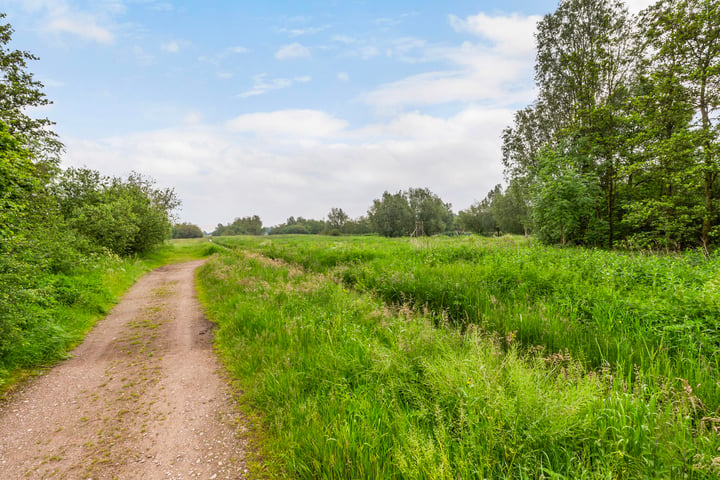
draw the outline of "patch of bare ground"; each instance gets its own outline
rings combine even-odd
[[[73,358],[52,369],[45,375],[33,379],[0,404],[0,479],[194,479],[241,479],[246,473],[243,417],[236,410],[228,380],[212,349],[212,324],[206,320],[195,296],[193,275],[201,260],[159,268],[140,279],[106,318],[101,321],[73,353]]]

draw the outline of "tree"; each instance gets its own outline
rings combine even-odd
[[[598,237],[601,244],[612,246],[615,240],[618,190],[617,186],[618,152],[623,134],[622,109],[627,97],[627,86],[632,68],[632,57],[628,54],[632,46],[633,27],[624,4],[621,0],[563,0],[553,14],[546,15],[539,24],[536,36],[537,46],[536,78],[540,93],[540,101],[560,120],[554,127],[556,138],[562,138],[564,143],[573,143],[575,147],[551,158],[559,160],[568,159],[568,153],[577,152],[577,158],[571,161],[573,169],[579,166],[583,177],[590,175],[596,176],[602,189],[596,192],[601,196],[598,200],[604,204],[604,216],[608,227],[604,241]]]
[[[361,235],[371,233],[375,232],[374,231],[372,224],[367,216],[361,216],[356,219],[351,219],[346,222],[343,229],[344,233],[355,235]]]
[[[9,128],[0,120],[0,236],[4,239],[17,230],[22,219],[32,200],[32,196],[42,187],[38,180],[35,166],[32,160],[31,153],[22,147],[19,141],[10,134]]]
[[[173,226],[172,234],[172,238],[176,239],[177,238],[202,238],[203,234],[202,230],[196,225],[188,223],[180,223]]]
[[[392,194],[385,191],[380,199],[375,199],[372,206],[368,211],[368,217],[375,230],[382,236],[395,237],[410,235],[414,229],[415,225],[415,216],[405,195],[402,191]]]
[[[457,225],[462,231],[483,234],[488,234],[496,232],[497,227],[497,223],[493,215],[490,210],[490,203],[487,197],[481,201],[476,202],[467,209],[459,211],[457,218]]]
[[[720,129],[717,120],[717,113],[720,108],[720,6],[716,0],[661,0],[641,13],[641,21],[646,27],[643,44],[649,50],[652,67],[658,74],[677,82],[688,104],[692,106],[695,120],[684,137],[692,142],[693,148],[692,157],[696,158],[695,167],[691,171],[697,179],[702,193],[702,224],[700,234],[700,242],[706,249],[712,237],[718,235],[718,176],[720,172],[720,148],[718,144]]]
[[[233,222],[227,225],[218,224],[216,228],[211,234],[217,236],[228,235],[262,235],[264,231],[261,219],[257,214],[252,216],[235,218]]]
[[[106,177],[93,170],[70,168],[63,172],[55,189],[55,194],[62,214],[70,227],[90,240],[93,244],[104,247],[119,255],[124,255],[144,252],[160,244],[170,236],[172,223],[172,212],[180,203],[172,189],[157,189],[153,180],[133,172],[125,181],[116,177]]]
[[[349,216],[340,208],[332,208],[328,216],[328,228],[340,231],[342,230],[349,218]]]
[[[23,142],[24,146],[32,151],[37,159],[41,159],[50,167],[56,167],[59,162],[59,155],[64,147],[50,127],[54,124],[46,118],[34,119],[25,114],[28,108],[40,107],[52,104],[42,91],[43,86],[41,82],[33,79],[33,74],[27,71],[27,62],[39,59],[28,52],[17,50],[11,50],[7,48],[12,38],[13,30],[11,24],[0,24],[0,120],[6,124],[10,134]],[[6,18],[6,14],[0,12],[0,19]]]
[[[417,222],[421,223],[424,235],[433,235],[451,230],[454,225],[454,215],[450,205],[443,202],[437,195],[433,193],[427,188],[409,188],[406,194],[411,209]]]
[[[543,242],[565,244],[570,242],[578,244],[596,244],[604,232],[603,220],[597,214],[599,207],[599,181],[592,173],[588,173],[584,170],[582,161],[574,164],[578,157],[570,145],[565,158],[557,158],[565,152],[559,149],[547,148],[540,153],[540,169],[537,182],[532,185],[534,207],[532,214],[536,232]]]

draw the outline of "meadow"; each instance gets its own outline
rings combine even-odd
[[[720,472],[718,353],[717,313],[720,306],[718,258],[690,252],[677,256],[549,247],[521,238],[382,239],[375,237],[220,237],[213,241],[230,248],[200,269],[199,287],[210,318],[217,323],[216,339],[220,353],[238,381],[248,412],[258,415],[256,437],[265,462],[255,473],[293,478],[715,478]]]

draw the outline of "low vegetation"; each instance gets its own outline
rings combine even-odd
[[[216,336],[221,353],[239,381],[249,408],[261,413],[262,437],[274,475],[303,478],[714,478],[718,473],[716,341],[711,322],[717,302],[715,258],[706,263],[702,254],[679,256],[647,256],[547,247],[514,239],[396,240],[373,238],[334,238],[278,237],[259,239],[237,237],[214,240],[237,248],[210,261],[200,272],[201,297],[218,328]]]

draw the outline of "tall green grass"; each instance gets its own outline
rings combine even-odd
[[[84,258],[82,263],[77,264],[61,273],[44,273],[34,280],[34,290],[17,307],[17,314],[24,316],[18,323],[22,327],[16,334],[14,342],[3,349],[0,358],[0,393],[8,389],[23,377],[39,368],[46,367],[65,357],[70,349],[82,340],[91,327],[110,310],[123,294],[141,275],[161,265],[199,258],[214,253],[218,248],[201,240],[174,240],[143,255],[122,258],[112,255],[96,255]]]
[[[546,353],[567,352],[592,370],[608,364],[619,371],[632,372],[639,368],[650,379],[669,378],[687,381],[704,404],[703,413],[713,413],[720,405],[720,327],[720,256],[715,255],[708,261],[699,251],[678,255],[655,255],[575,248],[547,247],[520,237],[443,239],[409,239],[296,237],[257,239],[245,237],[217,239],[227,245],[252,249],[273,257],[296,263],[317,272],[332,273],[348,286],[374,293],[387,302],[427,311],[437,323],[449,323],[462,329],[471,324],[503,336],[512,336],[526,349],[544,348]]]
[[[689,386],[670,378],[649,380],[642,371],[603,368],[589,372],[569,354],[551,353],[538,348],[522,352],[516,339],[490,333],[471,324],[464,330],[401,306],[390,308],[376,296],[355,291],[325,275],[238,251],[211,259],[198,273],[202,300],[211,319],[217,323],[216,342],[228,366],[237,378],[248,406],[261,415],[264,458],[271,464],[265,474],[290,478],[410,478],[414,479],[509,478],[712,478],[718,474],[718,439],[711,420],[701,420],[696,417],[697,399]],[[288,256],[310,244],[284,243]],[[334,243],[327,243],[318,256],[326,258]],[[278,243],[253,244],[267,250],[278,248]],[[390,261],[394,255],[373,257]],[[388,244],[389,252],[399,244]]]

